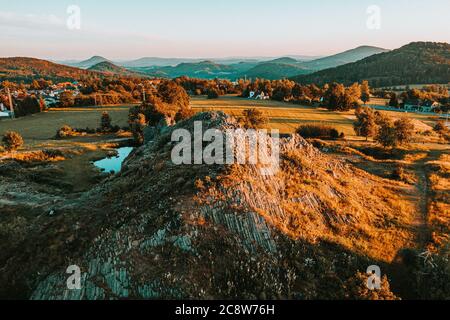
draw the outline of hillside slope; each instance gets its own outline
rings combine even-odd
[[[132,76],[138,75],[137,74],[125,68],[117,66],[110,62],[106,61],[97,64],[93,66],[88,69],[89,71],[93,71],[111,75]]]
[[[414,84],[441,83],[450,83],[450,44],[446,43],[416,42],[392,51],[375,55],[357,62],[331,69],[323,70],[310,75],[303,75],[296,77],[292,77],[295,81],[306,84],[310,83],[323,84],[333,82],[340,82],[346,84],[364,80],[369,80],[372,86],[378,87],[383,86]]]
[[[308,74],[312,72],[301,65],[302,64],[288,63],[276,61],[274,62],[261,63],[251,69],[244,72],[241,76],[245,76],[249,78],[261,78],[271,80],[276,80],[289,77],[296,75],[303,74]],[[287,61],[283,59],[282,61]]]
[[[202,61],[197,63],[182,63],[174,67],[168,66],[168,67],[140,69],[135,69],[147,74],[151,76],[160,77],[174,78],[182,76],[186,76],[194,78],[213,79],[217,77],[222,78],[226,78],[235,73],[236,69],[231,66],[215,63],[211,61]]]
[[[308,62],[303,63],[304,67],[314,71],[317,71],[325,69],[332,68],[342,65],[358,61],[373,55],[390,51],[385,49],[376,47],[368,46],[360,46],[360,47],[353,49],[334,55],[315,60]]]
[[[78,80],[85,76],[91,75],[96,75],[96,73],[77,68],[53,63],[45,60],[23,57],[15,57],[13,58],[0,58],[0,81],[8,80],[18,82],[24,81],[26,83],[30,83],[34,79],[38,79],[42,78],[47,80],[60,81],[67,81]]]
[[[53,202],[48,192],[40,196],[34,182],[25,183],[21,175],[8,176],[9,170],[0,170],[6,183],[0,187],[8,191],[0,206],[3,224],[15,230],[1,245],[0,263],[3,271],[0,277],[0,294],[15,292],[21,287],[32,299],[118,299],[122,298],[257,299],[299,298],[304,299],[345,298],[345,281],[371,264],[381,264],[392,261],[400,249],[410,245],[413,237],[410,231],[412,205],[402,199],[402,184],[386,187],[384,180],[324,154],[298,136],[281,142],[281,170],[273,176],[262,176],[261,165],[227,166],[190,165],[176,166],[170,160],[173,144],[169,140],[174,129],[185,129],[193,133],[195,121],[202,121],[204,130],[212,127],[225,135],[227,130],[239,127],[236,121],[220,112],[198,114],[193,118],[165,130],[154,140],[135,150],[125,162],[121,173],[104,181],[91,191],[64,199],[59,195]],[[69,263],[80,266],[83,271],[82,291],[67,291],[65,269]],[[30,195],[28,205],[32,207],[36,222],[16,220],[18,208],[14,197],[25,192]],[[25,233],[18,231],[22,225],[28,226]]]
[[[95,56],[83,61],[77,62],[74,64],[72,66],[84,69],[87,69],[92,67],[100,63],[105,62],[112,62],[107,59],[101,56]]]

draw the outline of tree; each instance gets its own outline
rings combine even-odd
[[[383,115],[383,116],[377,118],[377,123],[379,127],[378,132],[376,137],[376,141],[380,143],[383,147],[387,148],[391,148],[396,146],[397,145],[397,141],[396,130],[392,121],[389,117]]]
[[[361,99],[364,103],[365,104],[370,101],[370,91],[369,82],[365,80],[364,80],[361,85]]]
[[[415,127],[411,119],[406,117],[404,117],[394,122],[394,124],[396,136],[396,143],[402,145],[411,142],[415,132]]]
[[[359,104],[359,100],[361,96],[361,92],[358,84],[355,84],[348,88],[347,88],[342,84],[334,83],[329,86],[325,93],[324,97],[324,101],[325,105],[329,110],[338,111],[347,111],[354,107],[357,107]]]
[[[65,108],[73,107],[74,105],[74,97],[72,92],[70,91],[65,91],[61,93],[59,98],[60,102],[60,107]]]
[[[219,98],[219,94],[218,90],[214,88],[210,88],[207,93],[207,98],[210,99],[217,99]]]
[[[399,105],[399,103],[397,95],[395,92],[393,92],[390,97],[389,106],[397,108]]]
[[[137,145],[142,145],[144,142],[144,130],[146,126],[146,122],[147,122],[144,114],[140,113],[139,113],[135,119],[130,123],[130,125],[134,140]]]
[[[269,122],[268,118],[264,115],[264,113],[257,109],[248,109],[243,111],[243,118],[239,119],[242,121],[240,121],[246,129],[257,129],[262,127],[268,123]]]
[[[104,132],[110,131],[112,127],[112,120],[109,114],[106,111],[102,113],[101,120],[101,124],[100,122],[101,130]]]
[[[357,135],[361,136],[366,138],[366,142],[369,137],[375,137],[377,133],[378,129],[376,122],[376,117],[375,113],[372,108],[364,107],[366,108],[358,108],[355,113],[357,118],[356,122],[354,124],[354,129]]]
[[[441,135],[449,131],[449,130],[445,124],[445,122],[441,120],[439,120],[436,124],[434,128],[433,129],[436,133],[441,134]]]
[[[4,135],[2,139],[2,142],[5,149],[10,152],[15,151],[22,146],[23,146],[24,142],[22,136],[18,133],[13,131],[9,131],[4,134]]]

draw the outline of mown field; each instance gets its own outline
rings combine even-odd
[[[0,120],[0,137],[7,131],[15,131],[20,133],[27,144],[38,144],[54,138],[57,130],[63,126],[68,125],[74,128],[95,128],[99,127],[101,115],[106,110],[112,118],[113,125],[118,125],[121,127],[127,126],[127,121],[129,106],[124,106],[120,107],[88,108],[54,109],[48,112],[28,116],[11,120]]]
[[[278,129],[282,133],[293,133],[301,124],[323,124],[332,126],[347,136],[354,136],[353,124],[355,117],[353,111],[345,112],[333,112],[322,108],[318,108],[307,106],[303,106],[281,102],[273,101],[260,101],[252,100],[231,96],[227,96],[214,100],[208,100],[202,97],[192,99],[192,105],[194,109],[199,112],[213,110],[221,110],[233,116],[241,116],[243,110],[251,108],[257,108],[263,111],[270,118],[269,129]],[[419,121],[415,123],[424,130],[430,129],[435,123],[438,118],[420,114],[386,111],[386,113],[395,118],[406,116]]]
[[[334,127],[349,137],[354,136],[353,123],[355,118],[353,111],[345,112],[332,112],[325,109],[273,101],[260,101],[245,99],[233,96],[227,96],[213,100],[209,100],[204,97],[194,97],[191,101],[193,109],[197,112],[216,110],[221,110],[233,116],[239,117],[245,109],[257,108],[263,111],[270,119],[268,129],[278,129],[282,133],[293,133],[301,124],[326,124]],[[74,128],[98,128],[102,112],[107,111],[110,115],[114,125],[127,126],[129,106],[118,106],[114,107],[94,108],[92,107],[64,109],[53,109],[48,112],[11,120],[0,120],[0,136],[7,131],[15,131],[20,133],[28,145],[38,145],[54,138],[56,131],[64,125],[68,125]],[[434,124],[437,118],[419,114],[392,112],[386,112],[394,117],[407,116],[419,121],[419,125],[423,125],[422,130]]]

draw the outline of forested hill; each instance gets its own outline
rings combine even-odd
[[[330,69],[323,70],[309,75],[301,75],[291,78],[300,83],[306,84],[313,83],[321,85],[326,83],[337,82],[347,84],[364,80],[369,80],[370,84],[375,87],[399,85],[414,84],[440,83],[442,84],[450,82],[450,44],[446,43],[422,42],[415,42],[389,52],[377,54],[356,62]]]
[[[12,58],[0,58],[0,82],[6,80],[17,82],[31,83],[35,79],[40,79],[51,80],[55,82],[60,81],[70,81],[79,80],[87,76],[98,76],[99,74],[91,71],[83,70],[78,68],[57,64],[44,60],[32,58],[18,57]]]

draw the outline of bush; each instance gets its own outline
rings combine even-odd
[[[393,171],[391,177],[391,178],[395,180],[404,182],[408,184],[414,184],[415,182],[414,178],[409,174],[408,174],[403,165],[400,164],[396,166],[396,167]]]
[[[137,116],[134,120],[130,121],[130,126],[133,136],[134,141],[136,145],[142,145],[144,142],[144,130],[146,126],[146,119],[144,114],[141,113],[137,115]]]
[[[219,97],[219,92],[215,89],[209,89],[207,94],[207,98],[210,99],[218,99]]]
[[[185,108],[178,111],[175,117],[175,121],[178,122],[192,118],[195,114],[194,110],[190,108]]]
[[[56,134],[57,138],[63,138],[72,136],[74,134],[74,130],[69,126],[67,125],[65,125],[59,129]]]
[[[2,139],[2,142],[5,149],[6,150],[10,152],[15,151],[22,146],[23,146],[24,142],[22,137],[19,133],[10,131],[6,132]]]
[[[368,279],[368,275],[363,273],[358,272],[355,276],[350,279],[345,283],[345,287],[347,294],[347,299],[352,300],[400,300],[394,293],[392,293],[388,279],[386,276],[382,277],[381,282],[381,288],[374,290],[369,290],[367,283]]]
[[[304,126],[300,126],[297,130],[296,133],[300,135],[304,138],[311,138],[332,139],[337,139],[341,137],[342,136],[337,129],[334,128],[329,126],[321,125],[302,125]]]
[[[112,123],[112,120],[109,114],[106,111],[102,113],[101,120],[100,126],[101,124],[101,129],[104,133],[105,132],[111,131],[112,126],[111,121]]]
[[[263,112],[257,109],[248,109],[243,112],[243,118],[240,119],[240,123],[247,129],[257,129],[262,127],[268,123],[269,119],[265,116]]]

